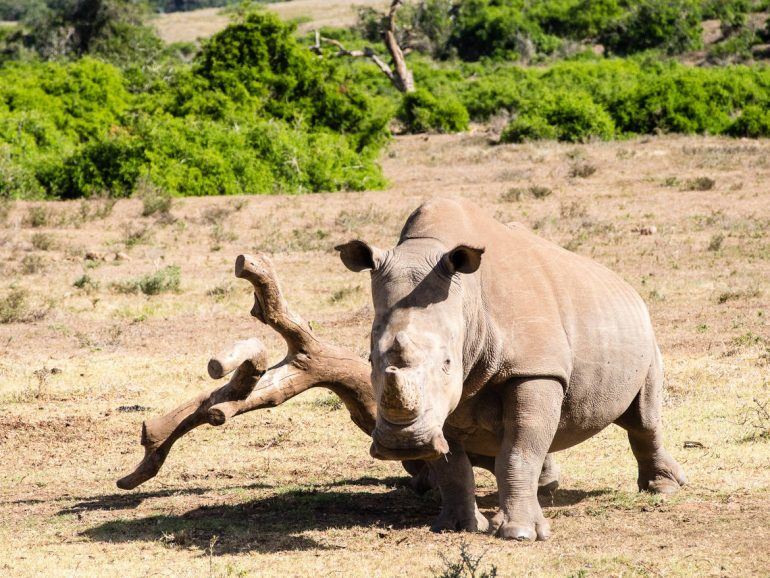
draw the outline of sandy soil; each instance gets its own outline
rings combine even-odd
[[[768,422],[745,423],[746,412],[770,399],[770,285],[770,141],[670,137],[576,146],[552,143],[492,146],[482,131],[463,135],[396,138],[382,160],[392,186],[388,191],[290,196],[175,200],[169,215],[142,216],[141,200],[122,200],[111,208],[102,202],[15,203],[0,214],[0,314],[17,318],[0,326],[0,450],[6,465],[0,472],[0,566],[6,575],[347,575],[356,576],[441,575],[445,559],[457,561],[462,543],[502,576],[767,576],[770,559],[770,439],[758,437]],[[223,345],[254,334],[265,340],[275,362],[285,353],[278,337],[248,315],[252,298],[247,284],[232,277],[233,258],[241,252],[270,252],[290,303],[309,319],[322,337],[366,355],[370,311],[368,278],[347,272],[331,249],[336,242],[359,236],[383,247],[393,245],[406,215],[422,201],[438,194],[471,197],[503,221],[520,221],[553,241],[608,265],[635,286],[649,305],[667,367],[665,418],[668,447],[690,475],[691,485],[668,501],[635,493],[635,465],[622,431],[615,427],[559,455],[563,470],[562,487],[543,504],[555,534],[548,543],[510,544],[482,535],[433,535],[428,528],[439,507],[437,495],[417,496],[402,486],[401,468],[368,457],[368,441],[325,391],[311,391],[278,408],[247,414],[218,429],[203,426],[178,443],[158,477],[133,492],[119,492],[113,483],[140,460],[140,422],[216,385],[205,376],[206,359]],[[181,289],[153,296],[120,292],[134,280],[170,265],[181,267]],[[482,511],[493,513],[496,499],[493,477],[479,470],[477,480]],[[26,290],[24,304],[6,300]]]

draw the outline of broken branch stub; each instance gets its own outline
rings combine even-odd
[[[249,339],[237,342],[231,347],[221,352],[209,360],[207,368],[209,375],[212,379],[219,379],[224,377],[236,369],[245,361],[259,359],[257,366],[264,366],[263,371],[267,369],[267,353],[263,344],[256,338]]]
[[[229,382],[223,386],[186,402],[165,415],[147,420],[143,424],[141,442],[145,450],[144,458],[132,473],[116,482],[120,489],[132,489],[157,475],[173,444],[186,433],[203,424],[221,425],[234,416],[261,408],[276,406],[312,387],[326,387],[342,399],[355,424],[368,435],[374,430],[376,406],[370,380],[370,366],[353,352],[319,340],[305,320],[290,309],[283,296],[271,262],[265,255],[240,255],[236,260],[235,275],[252,283],[255,301],[251,314],[278,332],[286,340],[288,351],[286,357],[273,367],[267,368],[267,352],[262,342],[255,338],[239,342],[216,356],[208,363],[210,377],[219,378],[235,370]]]

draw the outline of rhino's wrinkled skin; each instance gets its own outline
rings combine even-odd
[[[661,417],[662,362],[646,307],[634,289],[605,267],[541,239],[520,226],[506,227],[466,200],[435,200],[422,205],[408,218],[397,246],[386,252],[356,240],[338,247],[343,263],[353,271],[370,270],[375,316],[372,331],[372,380],[377,394],[378,414],[371,452],[377,459],[426,459],[442,493],[442,510],[434,528],[438,530],[488,530],[508,539],[546,539],[550,532],[537,500],[538,478],[548,453],[578,444],[614,422],[626,430],[639,467],[638,488],[671,494],[687,481],[682,469],[663,447]],[[473,472],[468,455],[494,458],[501,510],[489,522],[476,507]]]

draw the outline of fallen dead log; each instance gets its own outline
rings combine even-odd
[[[376,405],[370,382],[370,368],[368,363],[350,351],[319,340],[308,323],[288,307],[269,258],[261,253],[254,256],[241,255],[236,259],[235,276],[251,282],[255,299],[251,314],[280,334],[286,342],[287,354],[281,362],[268,368],[266,348],[260,340],[254,338],[236,343],[210,360],[208,370],[211,377],[217,379],[234,372],[227,384],[186,402],[164,415],[144,421],[142,428],[141,442],[145,456],[132,473],[117,481],[118,487],[129,491],[157,475],[174,443],[189,431],[203,424],[219,426],[235,416],[265,407],[274,407],[313,387],[325,387],[341,398],[356,425],[368,435],[375,427]],[[419,472],[422,468],[412,467],[410,471]]]

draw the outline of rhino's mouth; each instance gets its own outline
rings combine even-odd
[[[411,459],[430,460],[438,459],[449,452],[449,446],[440,429],[427,435],[414,436],[405,431],[405,428],[383,427],[379,423],[373,434],[373,442],[370,449],[371,457],[382,460],[407,460]]]

